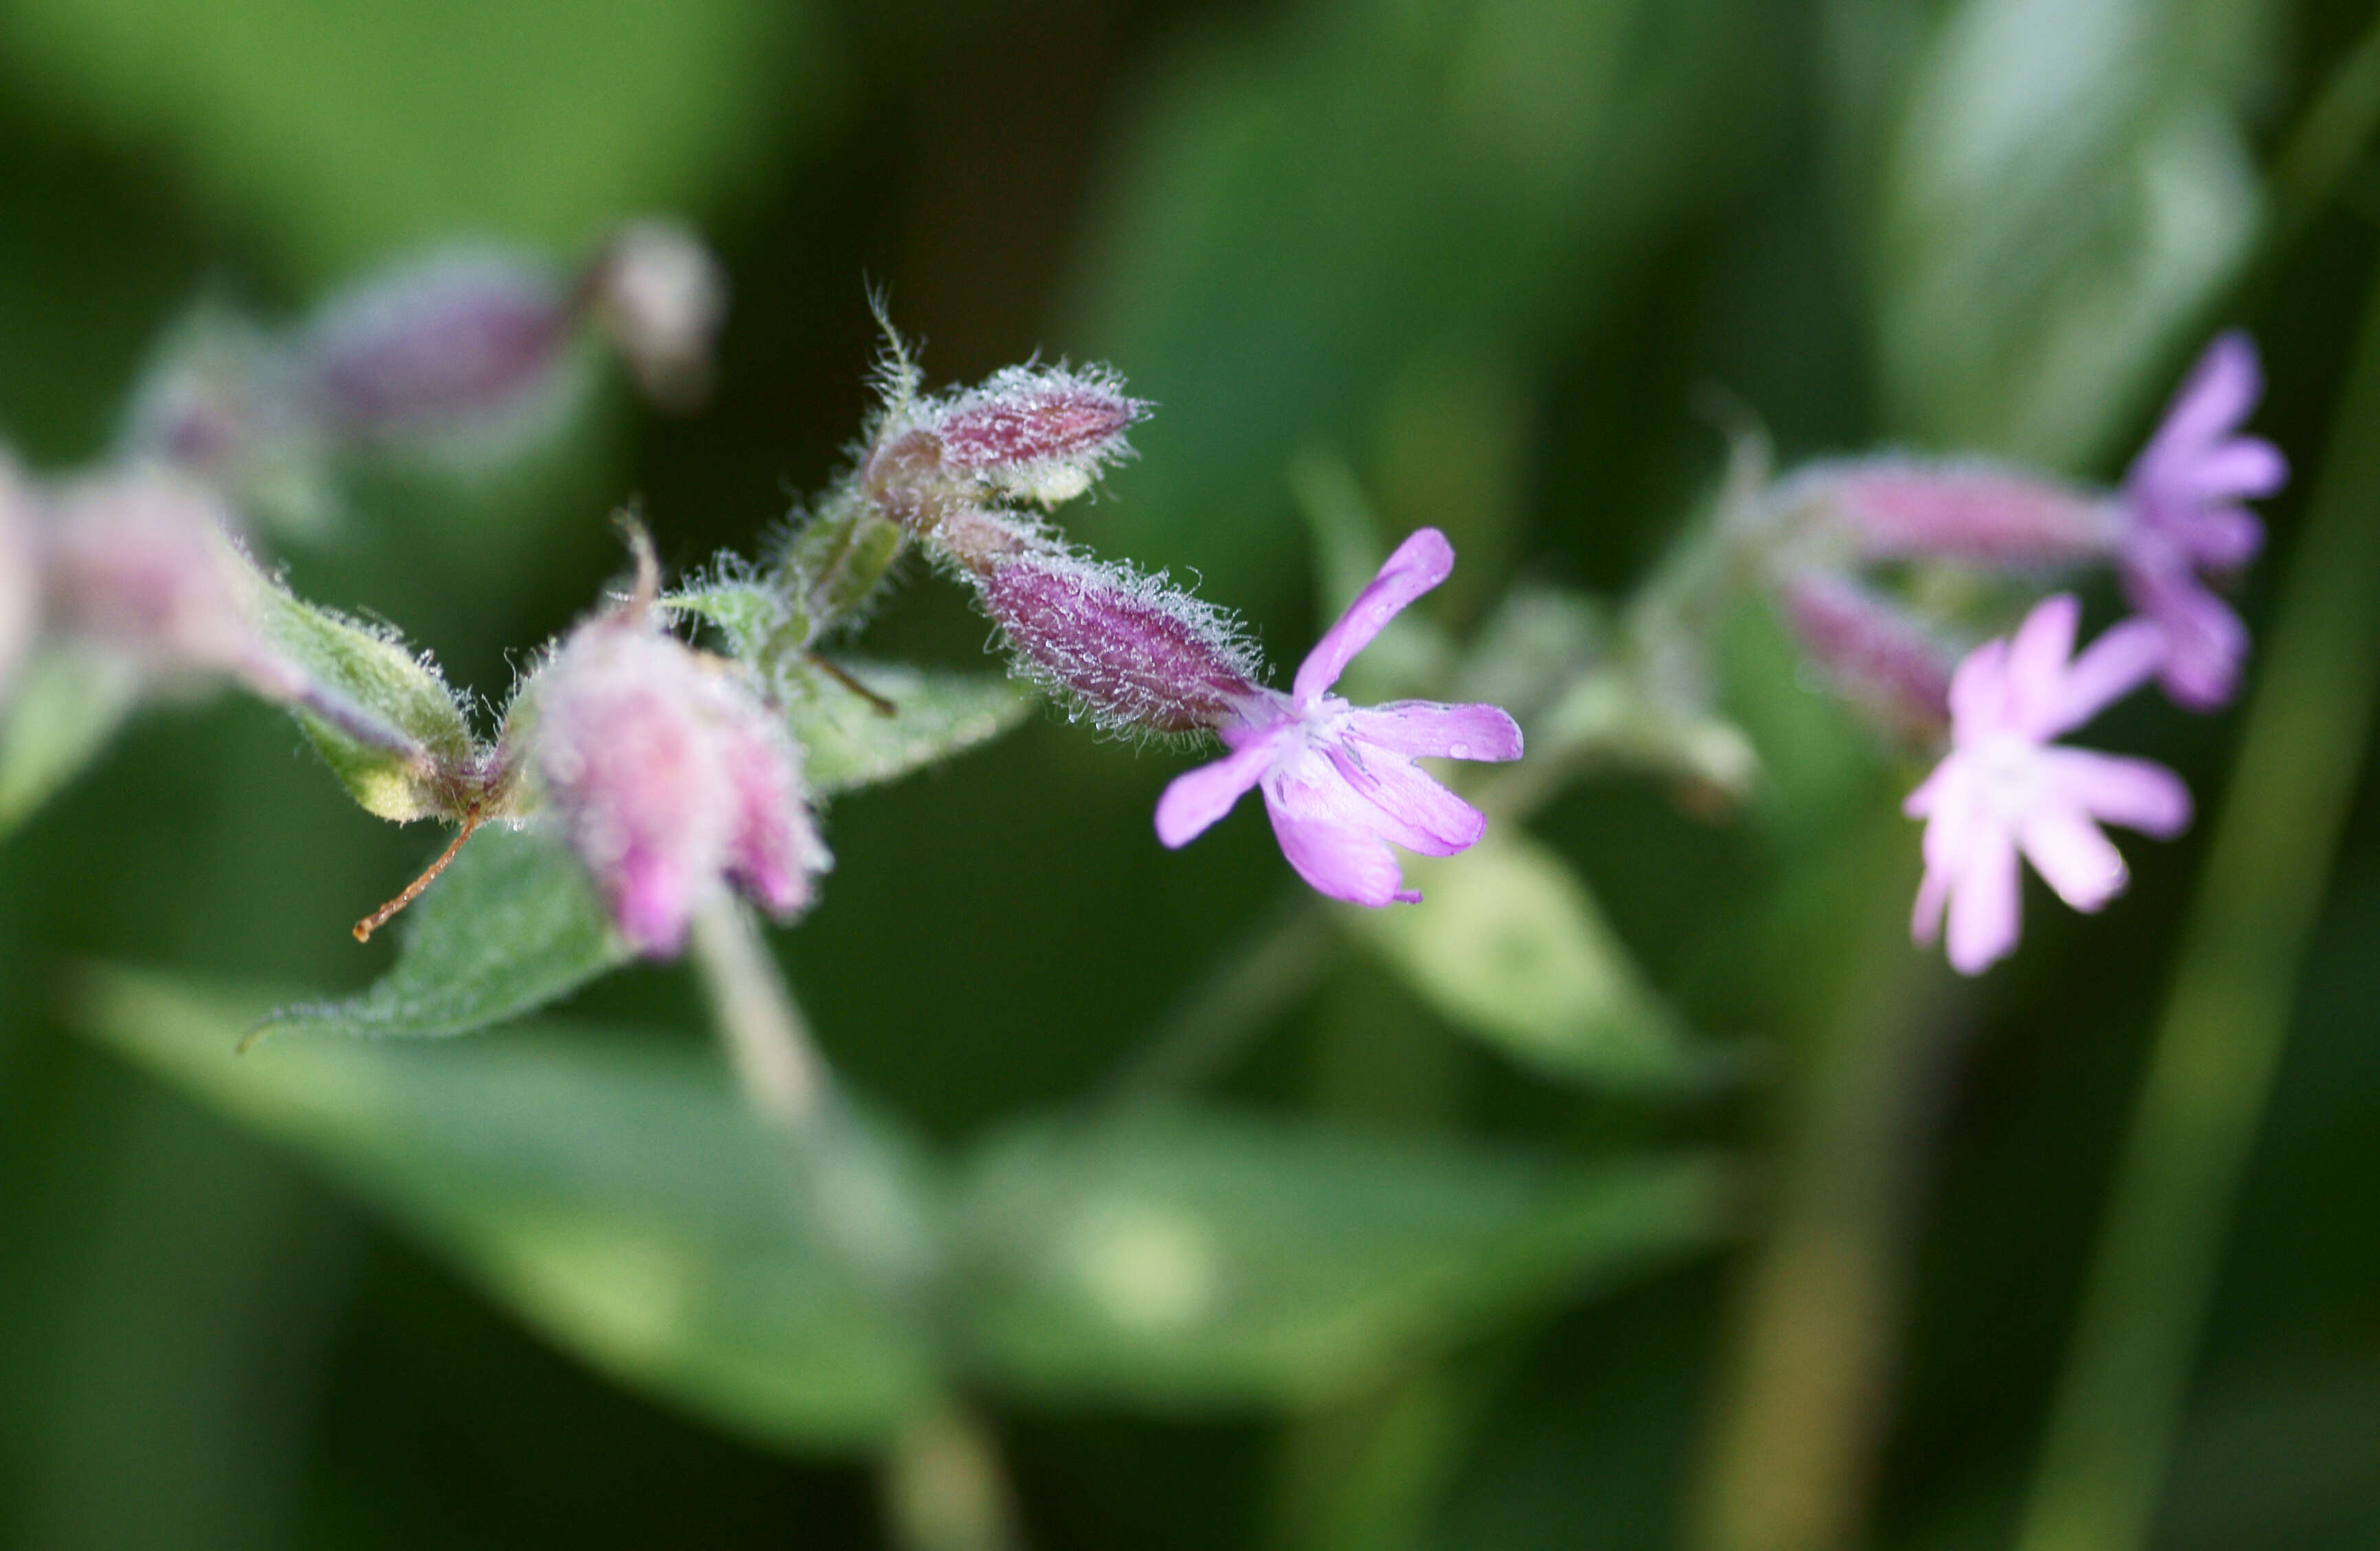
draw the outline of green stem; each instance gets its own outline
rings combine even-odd
[[[835,1093],[830,1072],[748,908],[724,896],[697,912],[691,936],[692,960],[709,996],[727,1057],[755,1113],[785,1134],[800,1165],[801,1201],[827,1247],[882,1299],[915,1306],[934,1270],[931,1241],[921,1208],[898,1160]],[[1010,1492],[996,1440],[978,1417],[953,1399],[925,1409],[895,1439],[882,1463],[886,1514],[897,1544],[907,1551],[1012,1551],[1019,1545]]]
[[[1300,895],[1282,903],[1261,927],[1212,969],[1186,1000],[1155,1025],[1135,1047],[1135,1052],[1106,1083],[1105,1101],[1115,1108],[1160,1099],[1196,1086],[1234,1060],[1272,1017],[1314,988],[1331,961],[1334,932],[1320,901],[1301,890]]]
[[[2024,1551],[2132,1551],[2147,1539],[2238,1194],[2282,1050],[2300,968],[2352,797],[2380,681],[2380,443],[2369,432],[2380,420],[2380,288],[2373,293],[2319,484],[2286,583],[2233,773],[2131,1127],[2018,1545]]]

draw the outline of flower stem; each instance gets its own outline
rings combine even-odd
[[[697,912],[692,926],[693,952],[733,1068],[754,1109],[771,1121],[799,1127],[815,1117],[826,1097],[827,1073],[804,1021],[746,907],[723,895]]]
[[[2240,1183],[2278,1064],[2303,953],[2325,891],[2334,853],[2352,799],[2380,686],[2380,445],[2367,432],[2380,418],[2380,287],[2373,292],[2325,462],[2281,597],[2271,640],[2127,1140],[2018,1544],[2022,1551],[2131,1551],[2146,1543]]]
[[[1013,1494],[992,1434],[975,1412],[953,1401],[924,1413],[899,1436],[883,1463],[881,1484],[886,1519],[902,1551],[1014,1551],[1022,1544],[1015,1527]]]

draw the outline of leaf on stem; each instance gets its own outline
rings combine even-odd
[[[805,1202],[795,1150],[749,1109],[704,1048],[677,1039],[574,1036],[547,1027],[500,1041],[405,1050],[360,1041],[287,1042],[241,1056],[234,1048],[257,1003],[154,976],[103,970],[84,1000],[89,1032],[150,1073],[316,1161],[452,1263],[515,1316],[616,1380],[762,1445],[798,1449],[876,1448],[933,1393],[932,1354],[890,1305],[863,1288],[827,1250]]]
[[[957,1207],[962,1270],[973,1278],[968,1330],[972,1361],[992,1379],[1042,1396],[1163,1408],[1307,1404],[1348,1392],[1401,1361],[1682,1256],[1713,1242],[1725,1226],[1726,1176],[1709,1158],[1676,1158],[1566,1171],[1540,1159],[1444,1144],[1387,1143],[1297,1122],[1193,1111],[1136,1110],[1090,1128],[1035,1121],[997,1138],[974,1159]]]

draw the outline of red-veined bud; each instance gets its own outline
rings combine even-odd
[[[1123,566],[1102,564],[1055,551],[1026,550],[994,560],[975,579],[985,610],[1001,627],[1026,676],[1055,689],[1104,728],[1172,733],[1220,725],[1259,690],[1257,656],[1229,615],[1194,596]]]
[[[698,403],[710,384],[713,342],[725,315],[729,293],[723,268],[689,229],[670,221],[647,220],[628,224],[611,240],[591,269],[587,285],[589,305],[626,361],[647,397],[667,408],[687,408]]]
[[[730,882],[783,919],[811,903],[814,877],[832,865],[801,794],[798,751],[782,724],[722,661],[699,654],[635,613],[597,618],[575,631],[536,683],[530,752],[534,771],[570,842],[591,873],[623,937],[641,954],[665,958],[678,952],[694,913]]]
[[[2105,500],[2041,476],[1969,461],[1930,463],[1901,457],[1817,465],[1788,479],[1774,494],[1779,509],[1803,508],[1848,539],[1850,551],[1861,562],[1937,559],[2012,567],[2055,566],[2104,558],[2112,552],[2118,533],[2116,516]]]
[[[207,487],[160,467],[88,478],[57,491],[47,547],[48,610],[57,630],[133,660],[146,674],[164,679],[226,673],[239,675],[262,694],[285,698],[304,689],[306,677],[270,648],[244,603],[243,563],[234,543],[231,514]]]
[[[364,445],[418,448],[450,442],[507,443],[551,415],[568,375],[566,355],[575,315],[564,290],[544,265],[497,250],[447,252],[377,277],[325,304],[297,342],[299,377],[317,419],[332,433]]]
[[[1937,732],[1948,725],[1949,681],[1956,659],[1951,651],[1913,618],[1882,596],[1840,575],[1815,569],[1793,574],[1781,584],[1785,615],[1802,649],[1831,686],[1892,732],[1912,736]]]
[[[1101,370],[1076,371],[1062,368],[1012,367],[918,417],[940,440],[944,468],[988,483],[1004,494],[1050,506],[1083,493],[1109,461],[1128,454],[1123,434],[1148,406],[1122,394],[1120,380]]]

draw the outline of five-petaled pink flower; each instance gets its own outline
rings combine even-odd
[[[2129,875],[2119,854],[2096,826],[2112,822],[2166,839],[2186,828],[2192,812],[2188,791],[2173,773],[2152,762],[2051,745],[2049,740],[2082,724],[2159,671],[2168,645],[2160,626],[2136,617],[2110,628],[2079,656],[2071,655],[2080,606],[2064,593],[2038,604],[2012,636],[1980,646],[1960,664],[1949,690],[1952,751],[1903,805],[1908,816],[1925,818],[1924,870],[1911,930],[1918,944],[1930,947],[1947,912],[1949,962],[1962,974],[1975,975],[2011,951],[2020,934],[2020,852],[2070,906],[2094,912],[2124,888]]]
[[[1398,612],[1451,574],[1454,553],[1442,532],[1425,527],[1406,539],[1302,663],[1290,694],[1258,689],[1218,732],[1231,753],[1173,780],[1161,797],[1154,816],[1159,837],[1168,847],[1180,847],[1217,821],[1250,789],[1258,786],[1286,860],[1310,885],[1330,897],[1374,907],[1420,899],[1406,889],[1388,842],[1427,856],[1455,854],[1477,842],[1486,818],[1413,764],[1416,756],[1507,761],[1522,755],[1522,732],[1509,715],[1495,706],[1403,701],[1361,709],[1329,692],[1349,662]]]
[[[2228,571],[2252,560],[2264,542],[2263,524],[2240,503],[2274,494],[2287,479],[2287,461],[2269,442],[2236,433],[2262,394],[2256,349],[2245,334],[2234,332],[2219,336],[2202,357],[2126,476],[2118,563],[2126,593],[2135,607],[2165,631],[2168,648],[2158,676],[2174,701],[2193,709],[2210,709],[2230,699],[2248,644],[2246,628],[2234,611],[2201,581],[2201,570]]]

